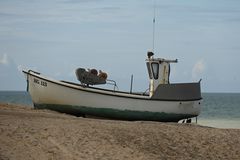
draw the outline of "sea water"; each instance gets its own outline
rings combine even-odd
[[[24,91],[0,91],[0,103],[4,103],[13,104],[23,105],[31,107],[33,107],[33,104],[30,96],[28,92]]]
[[[240,93],[203,93],[202,96],[203,96],[203,100],[201,113],[198,117],[198,124],[211,127],[224,128],[240,128]],[[4,103],[17,104],[33,107],[33,104],[30,96],[28,92],[22,91],[0,91],[0,103]],[[195,122],[194,118],[192,121]]]
[[[203,103],[201,113],[199,117],[198,118],[198,123],[202,125],[215,127],[220,128],[240,128],[240,93],[204,93],[203,95],[202,93],[203,99]]]

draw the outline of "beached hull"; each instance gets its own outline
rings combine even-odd
[[[28,83],[28,90],[32,98],[33,103],[36,108],[42,108],[49,109],[71,114],[78,115],[88,115],[98,117],[108,118],[112,119],[133,120],[146,120],[153,121],[176,122],[183,119],[194,117],[199,115],[201,106],[200,104],[201,100],[177,101],[151,100],[148,96],[130,94],[121,92],[117,92],[86,87],[79,85],[58,81],[53,80],[45,77],[39,74],[32,72],[24,72],[26,76]]]

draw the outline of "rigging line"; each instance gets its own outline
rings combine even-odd
[[[152,38],[153,38],[152,41],[152,51],[154,54],[155,40],[155,28],[156,14],[156,0],[154,0],[154,6],[153,19],[153,31],[152,35],[153,33]]]

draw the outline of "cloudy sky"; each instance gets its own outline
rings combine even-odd
[[[148,80],[145,62],[147,51],[152,49],[152,24],[154,5],[156,9],[155,56],[171,59],[178,58],[179,64],[172,64],[170,82],[189,82],[202,80],[202,92],[240,92],[240,4],[240,0],[200,0],[196,1],[190,0],[123,0],[119,1],[107,0],[24,0],[0,0],[0,90],[25,90],[26,84],[21,69],[33,69],[53,78],[77,82],[73,71],[78,67],[95,68],[108,72],[110,79],[116,80],[120,89],[125,90],[129,89],[131,73],[134,75],[134,91],[144,91],[148,86]]]

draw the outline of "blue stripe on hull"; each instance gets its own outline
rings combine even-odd
[[[151,121],[172,122],[177,122],[182,119],[185,119],[194,117],[197,115],[183,114],[177,114],[171,113],[157,112],[141,111],[123,110],[104,108],[97,108],[81,106],[60,105],[48,104],[34,104],[34,107],[38,109],[48,109],[56,111],[73,115],[77,116],[81,116],[88,115],[96,117],[101,117],[111,119],[125,120],[136,121]]]

